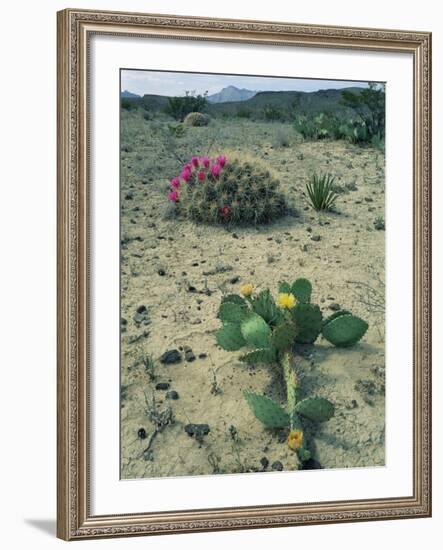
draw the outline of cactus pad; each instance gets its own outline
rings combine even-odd
[[[292,309],[292,315],[297,327],[297,333],[296,342],[306,344],[314,343],[320,333],[322,326],[322,314],[319,307],[317,305],[301,303]]]
[[[246,318],[242,322],[240,326],[242,335],[245,341],[249,344],[259,348],[268,348],[270,344],[270,336],[271,330],[268,324],[264,320],[264,319],[255,313],[250,312]]]
[[[350,312],[346,310],[341,310],[334,312],[334,313],[325,319],[323,321],[322,325],[323,327],[329,323],[331,321],[343,315],[350,314]]]
[[[290,293],[292,292],[291,288],[291,284],[290,286],[289,283],[282,281],[279,285],[279,293]]]
[[[240,361],[247,363],[251,365],[260,364],[273,364],[276,360],[276,351],[273,347],[265,349],[257,349],[245,354],[240,357]]]
[[[248,311],[245,306],[240,305],[236,303],[228,302],[222,302],[219,309],[218,316],[223,324],[229,323],[240,324],[247,315]]]
[[[227,302],[237,304],[246,308],[248,307],[246,301],[240,296],[236,294],[227,294],[229,295],[224,295],[222,298],[221,303],[225,303]]]
[[[299,414],[315,422],[324,422],[330,419],[334,414],[334,405],[329,401],[320,397],[315,397],[311,398],[307,398],[297,403],[294,410]]]
[[[292,283],[291,290],[292,294],[296,297],[297,301],[301,303],[309,303],[311,298],[312,288],[310,281],[304,278],[299,278]]]
[[[246,343],[242,335],[239,324],[229,323],[231,324],[226,324],[216,332],[216,338],[218,345],[227,351],[236,351],[243,347]]]
[[[289,416],[278,404],[268,397],[250,392],[245,391],[244,396],[251,410],[255,417],[268,427],[273,428],[280,428],[288,426],[290,421]]]
[[[256,298],[253,299],[252,304],[252,308],[255,313],[264,319],[267,323],[271,323],[276,322],[279,318],[281,314],[280,310],[278,309],[272,296],[269,290],[264,290],[258,294]]]
[[[349,314],[345,314],[339,316],[334,319],[329,321],[322,329],[322,333],[325,339],[337,347],[348,347],[353,345],[361,339],[368,329],[368,324],[363,320],[356,316]]]
[[[282,351],[291,348],[295,340],[296,334],[296,325],[291,322],[284,322],[275,328],[272,334],[272,342],[277,350]]]

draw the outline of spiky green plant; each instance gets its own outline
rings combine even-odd
[[[235,225],[256,225],[268,223],[286,214],[288,210],[288,205],[284,196],[279,189],[279,181],[266,164],[255,158],[243,157],[234,154],[229,156],[221,155],[215,158],[201,157],[194,157],[184,166],[180,175],[171,180],[172,189],[168,195],[169,200],[175,203],[175,211],[177,215],[200,223]]]
[[[203,126],[207,126],[209,123],[209,116],[199,112],[190,112],[184,119],[184,124],[188,126],[199,127]]]
[[[324,173],[325,174],[319,174],[315,173],[311,175],[310,181],[306,185],[306,189],[311,206],[316,210],[331,210],[333,207],[338,196],[334,189],[334,183],[335,179],[332,175]]]
[[[267,364],[279,366],[286,386],[286,407],[282,406],[266,396],[250,392],[244,392],[244,396],[253,414],[268,428],[290,428],[287,441],[290,448],[296,451],[301,462],[309,459],[311,455],[304,437],[304,418],[317,423],[329,420],[334,415],[334,405],[325,399],[317,396],[299,399],[300,384],[295,367],[295,347],[297,343],[314,343],[320,334],[333,345],[341,347],[350,347],[362,338],[368,327],[366,322],[345,310],[339,310],[324,320],[318,306],[311,303],[312,286],[309,280],[300,277],[291,284],[284,282],[280,284],[278,297],[276,302],[268,289],[264,290],[254,295],[253,285],[249,284],[242,285],[240,291],[243,295],[230,294],[223,297],[218,313],[222,326],[216,333],[217,344],[227,351],[237,351],[245,347],[250,348],[239,357],[240,361],[250,364]]]

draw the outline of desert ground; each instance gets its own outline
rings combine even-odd
[[[335,348],[324,340],[297,348],[296,367],[305,393],[315,393],[335,403],[336,415],[312,432],[314,454],[310,467],[343,468],[385,465],[385,431],[384,282],[385,233],[379,221],[384,219],[384,153],[376,148],[359,146],[343,141],[304,141],[288,123],[214,119],[207,127],[189,128],[185,136],[164,138],[168,121],[142,116],[139,110],[122,111],[121,133],[121,479],[298,469],[296,454],[288,448],[284,435],[266,429],[252,414],[242,394],[244,389],[266,394],[283,403],[284,385],[277,367],[245,365],[236,359],[237,354],[219,349],[213,334],[220,325],[217,312],[223,293],[238,293],[240,284],[252,282],[258,290],[268,288],[276,295],[279,281],[305,277],[313,283],[312,301],[319,304],[325,316],[340,306],[367,320],[370,329],[357,345],[348,349]],[[209,150],[211,155],[223,154],[225,150],[249,152],[268,163],[276,171],[293,212],[271,224],[257,227],[232,227],[200,225],[168,216],[166,195],[170,178],[176,175],[181,166],[178,155],[187,160],[192,154],[205,154]],[[333,173],[339,195],[334,212],[317,213],[309,204],[304,190],[312,171]],[[197,438],[184,431],[186,424],[207,424],[209,432]],[[166,418],[163,430],[155,432],[155,418]],[[177,362],[161,363],[162,355],[171,350],[179,351],[168,355]]]

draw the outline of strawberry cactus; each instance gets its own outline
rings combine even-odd
[[[240,357],[241,361],[250,364],[264,364],[279,365],[285,382],[286,390],[286,404],[284,408],[271,399],[263,395],[245,391],[244,396],[254,416],[268,428],[289,428],[287,443],[290,448],[297,452],[300,460],[305,461],[311,457],[304,435],[304,421],[325,422],[334,415],[334,405],[323,397],[315,396],[299,399],[300,383],[294,366],[296,344],[313,344],[320,334],[334,346],[347,347],[354,345],[362,338],[368,327],[365,321],[345,310],[340,310],[324,320],[320,308],[311,302],[312,285],[307,279],[299,278],[291,284],[284,282],[280,284],[277,300],[275,300],[268,289],[255,294],[253,285],[247,284],[240,288],[240,295],[230,294],[223,297],[217,314],[223,326],[216,332],[216,339],[219,346],[227,351],[236,351],[246,348]]]

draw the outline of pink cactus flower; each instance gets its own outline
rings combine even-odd
[[[225,165],[227,160],[226,156],[223,155],[219,155],[217,158],[217,162],[220,166],[222,169]]]
[[[231,208],[227,205],[226,205],[221,208],[220,207],[220,212],[223,217],[223,218],[227,219],[230,216],[231,212]]]
[[[180,176],[185,182],[189,182],[189,181],[191,177],[191,172],[188,170],[184,169],[181,173]]]
[[[192,167],[191,163],[186,163],[183,168],[183,170],[185,170],[192,171]]]
[[[172,202],[177,202],[179,199],[179,194],[176,190],[168,192],[168,200]]]
[[[210,164],[210,159],[206,156],[204,157],[202,157],[201,160],[202,163],[205,168],[209,168]]]
[[[211,168],[211,174],[214,178],[218,178],[220,174],[221,170],[221,166],[218,164],[214,164]]]
[[[203,171],[199,171],[197,176],[199,181],[202,182],[204,182],[206,178],[206,173]]]
[[[191,162],[192,166],[196,168],[199,167],[199,157],[195,156],[193,158],[192,156]]]
[[[173,177],[170,182],[172,187],[176,189],[178,189],[180,186],[180,181],[179,177]]]

